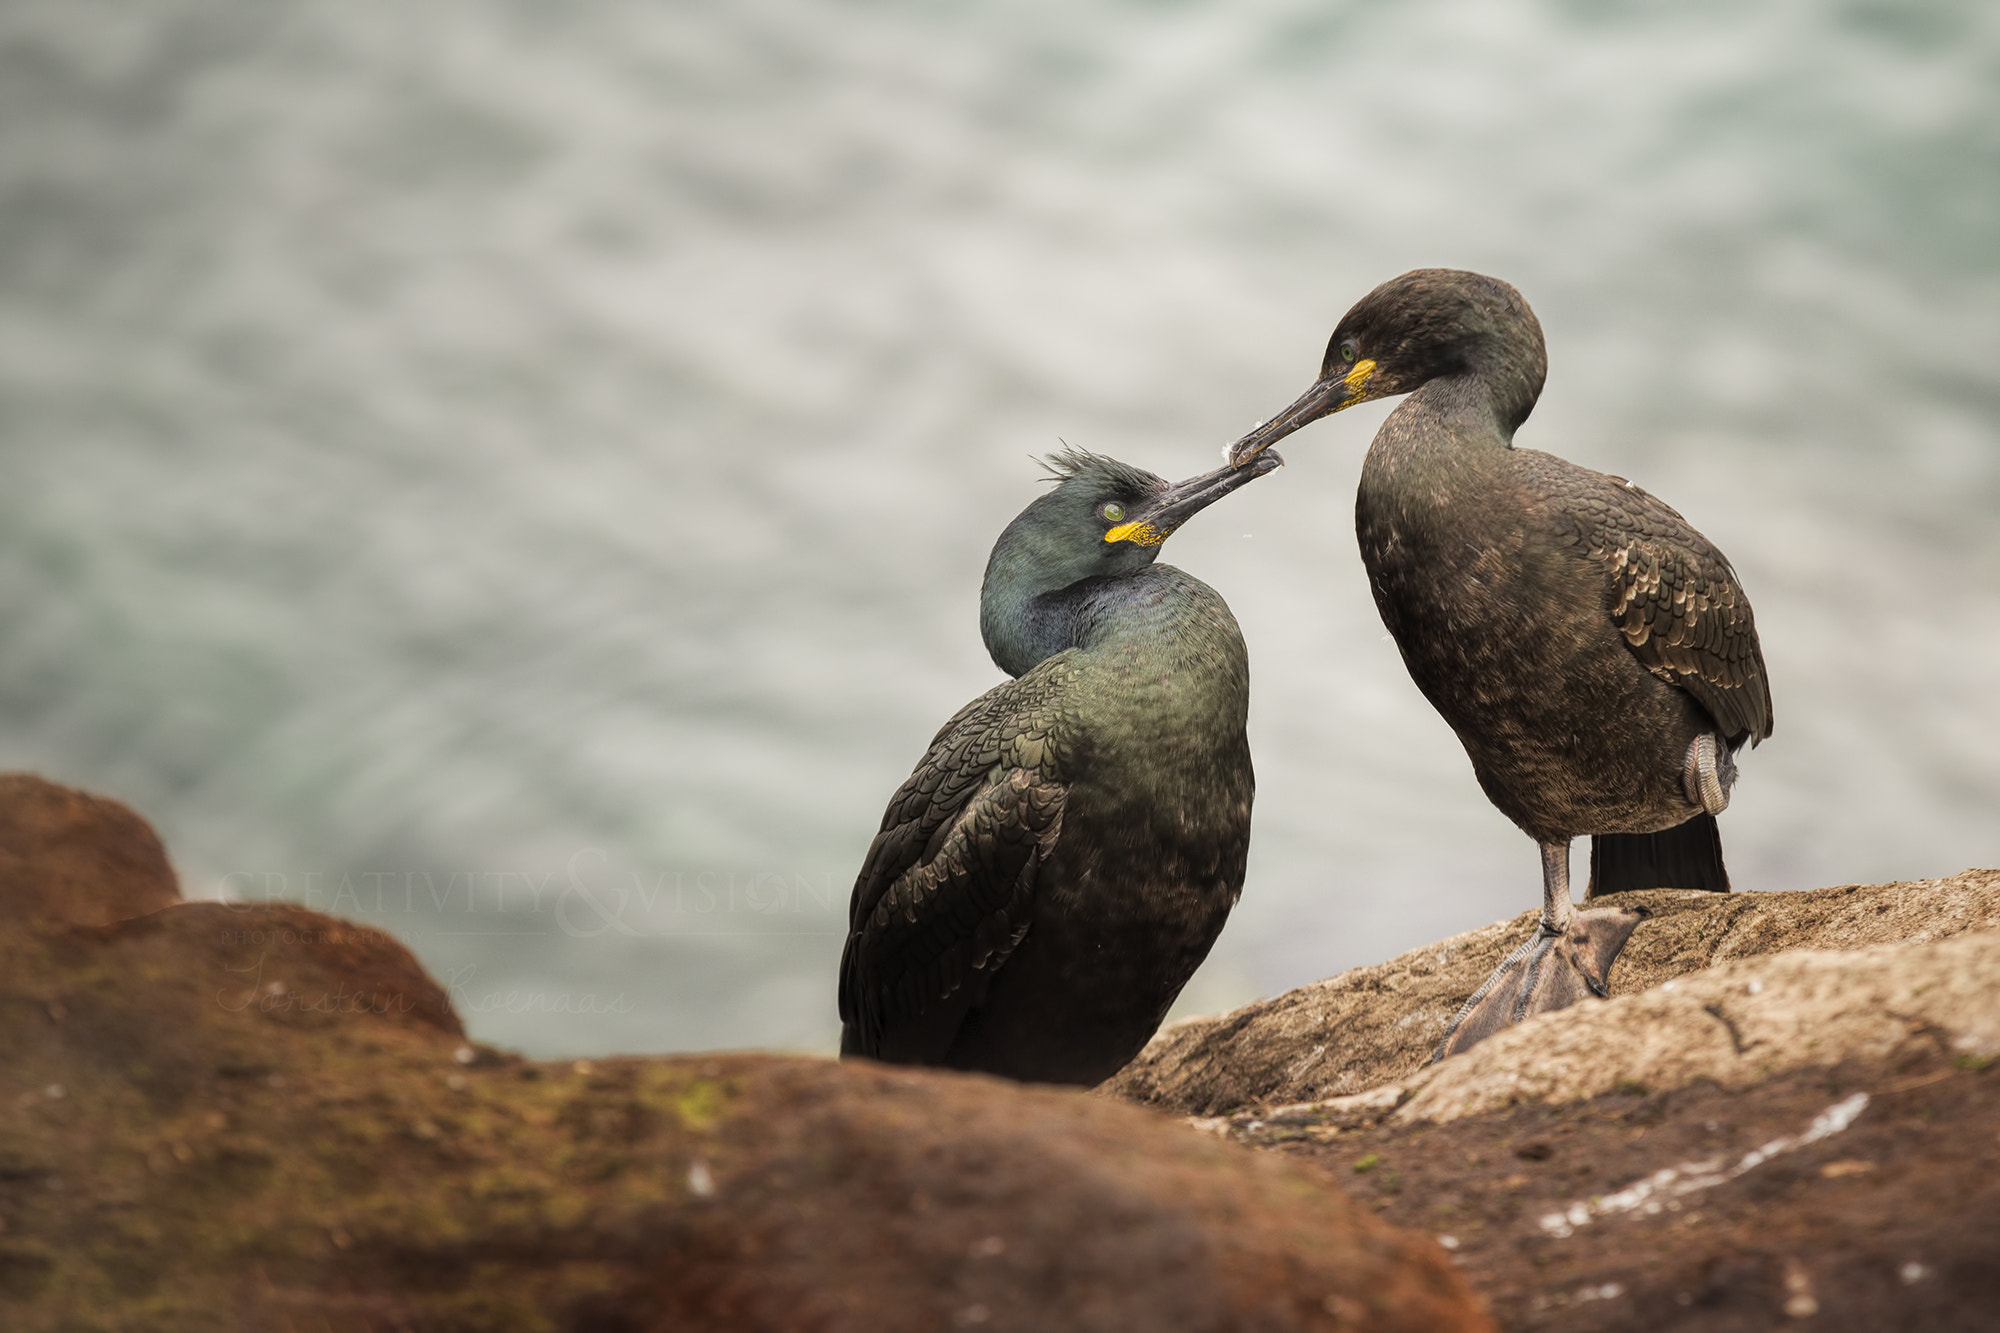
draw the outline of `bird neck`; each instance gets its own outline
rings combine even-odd
[[[1435,377],[1412,393],[1388,416],[1365,456],[1357,499],[1357,513],[1395,513],[1401,526],[1437,524],[1442,539],[1459,520],[1456,497],[1483,493],[1496,469],[1504,468],[1512,450],[1511,434],[1495,413],[1488,388],[1473,373]]]
[[[1206,588],[1171,566],[1152,565],[1125,574],[1089,577],[1055,590],[1014,589],[990,579],[982,594],[981,625],[983,638],[995,664],[1017,678],[1055,654],[1071,649],[1090,652],[1143,642],[1148,652],[1189,639],[1179,624],[1194,612],[1195,594]]]
[[[1511,327],[1484,336],[1469,350],[1463,375],[1454,377],[1471,381],[1463,389],[1482,398],[1500,435],[1509,441],[1533,410],[1546,379],[1546,352],[1538,332]]]
[[[1057,589],[1036,588],[1030,580],[989,575],[981,597],[981,632],[992,660],[1004,671],[1017,678],[1054,654],[1080,645],[1093,628],[1099,591],[1107,584],[1122,581],[1093,576]]]
[[[1531,391],[1507,368],[1476,364],[1458,373],[1436,377],[1423,384],[1407,401],[1414,411],[1441,425],[1457,447],[1482,441],[1503,449],[1512,447],[1513,435],[1532,409],[1540,384]]]

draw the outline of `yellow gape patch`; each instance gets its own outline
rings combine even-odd
[[[1377,362],[1372,359],[1364,359],[1356,364],[1343,379],[1342,383],[1346,393],[1339,406],[1343,408],[1347,406],[1364,400],[1369,396],[1365,387],[1367,381],[1377,367]]]
[[[1142,519],[1114,526],[1105,533],[1103,540],[1108,543],[1118,541],[1130,541],[1141,546],[1152,546],[1162,544],[1170,534],[1171,530],[1161,531]]]

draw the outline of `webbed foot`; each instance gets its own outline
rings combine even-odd
[[[1607,998],[1610,970],[1636,927],[1649,914],[1643,909],[1605,908],[1570,912],[1565,928],[1552,930],[1545,920],[1528,940],[1510,954],[1462,1006],[1429,1063],[1467,1049],[1501,1029],[1539,1013],[1560,1010],[1587,996]]]

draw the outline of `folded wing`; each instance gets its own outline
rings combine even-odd
[[[1751,606],[1725,556],[1668,505],[1629,482],[1539,455],[1562,468],[1539,467],[1544,490],[1557,512],[1569,521],[1576,541],[1602,564],[1609,581],[1607,610],[1634,655],[1654,674],[1686,691],[1709,713],[1732,746],[1748,738],[1753,745],[1772,734],[1771,696]]]
[[[843,1052],[900,1062],[936,1063],[943,1058],[968,1013],[1032,926],[1037,872],[1059,837],[1066,789],[1060,777],[1063,667],[1054,659],[968,705],[941,730],[915,771],[893,797],[855,885],[840,982]]]

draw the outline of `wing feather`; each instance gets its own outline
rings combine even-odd
[[[923,760],[892,799],[855,885],[839,986],[844,1051],[893,1060],[933,1062],[943,1056],[968,1011],[1031,927],[1036,872],[1059,836],[1066,789],[1061,778],[1062,686],[1071,676],[1054,658],[1018,680],[1006,682],[960,711],[935,737]]]
[[[1711,716],[1732,746],[1747,738],[1754,744],[1771,735],[1773,720],[1770,690],[1750,603],[1726,557],[1669,505],[1624,479],[1591,471],[1526,449],[1531,474],[1558,515],[1569,523],[1574,540],[1602,565],[1608,577],[1607,613],[1639,661],[1656,675],[1688,692]]]

